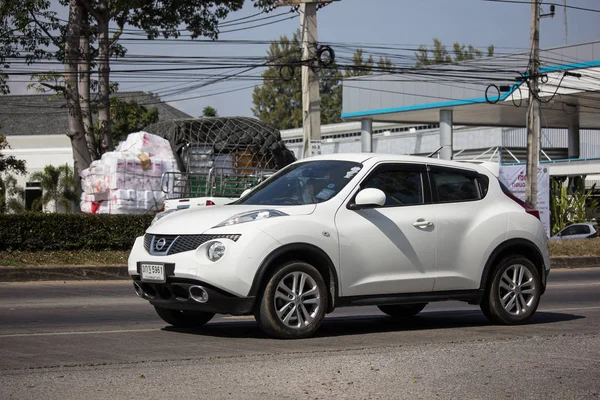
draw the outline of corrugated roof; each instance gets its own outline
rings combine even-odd
[[[18,95],[0,96],[0,134],[7,136],[28,135],[64,134],[67,130],[67,112],[66,103],[64,99],[55,95],[39,95]],[[157,108],[160,120],[191,118],[191,116],[161,101],[158,96],[142,92],[121,92],[113,95],[125,101],[134,100],[150,109]]]

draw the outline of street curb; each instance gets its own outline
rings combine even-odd
[[[82,280],[120,280],[129,279],[126,266],[49,266],[47,267],[0,267],[0,282],[16,282],[39,281]]]
[[[555,257],[551,258],[551,268],[558,269],[568,269],[583,268],[600,267],[600,257],[592,256],[587,257]]]
[[[127,266],[48,266],[46,267],[0,267],[0,282],[12,282],[78,280],[125,280],[130,279],[127,270]],[[600,257],[555,257],[551,259],[551,269],[570,269],[600,267]]]

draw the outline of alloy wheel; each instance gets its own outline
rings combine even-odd
[[[321,294],[316,282],[310,275],[304,272],[296,271],[284,276],[278,283],[275,290],[274,303],[276,314],[280,321],[285,325],[292,328],[303,328],[311,324],[315,319],[320,310],[321,304]]]
[[[535,281],[533,275],[529,269],[523,265],[519,264],[515,264],[507,268],[502,275],[498,287],[498,292],[501,304],[505,311],[514,316],[519,316],[525,314],[535,302],[536,298],[536,292]]]

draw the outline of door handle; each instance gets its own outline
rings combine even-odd
[[[412,224],[414,225],[412,226],[421,228],[425,227],[428,227],[433,225],[433,223],[424,219],[421,218],[419,219]]]

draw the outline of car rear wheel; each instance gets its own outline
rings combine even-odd
[[[261,329],[271,336],[290,339],[307,337],[313,334],[320,326],[324,318],[328,302],[328,292],[324,281],[319,271],[309,264],[302,262],[294,261],[284,265],[273,274],[268,281],[262,296],[255,310],[255,317]]]
[[[160,318],[167,323],[177,328],[197,328],[204,325],[213,318],[215,314],[207,312],[182,310],[168,309],[155,306],[155,309]]]
[[[397,318],[406,318],[414,316],[424,309],[427,303],[419,303],[415,304],[407,304],[385,305],[379,305],[378,308],[384,313],[392,317]]]
[[[486,317],[493,323],[512,325],[524,323],[532,317],[539,304],[541,293],[541,281],[538,271],[532,262],[523,256],[512,256],[502,260],[494,271],[490,286],[487,289],[481,304],[481,308]]]

